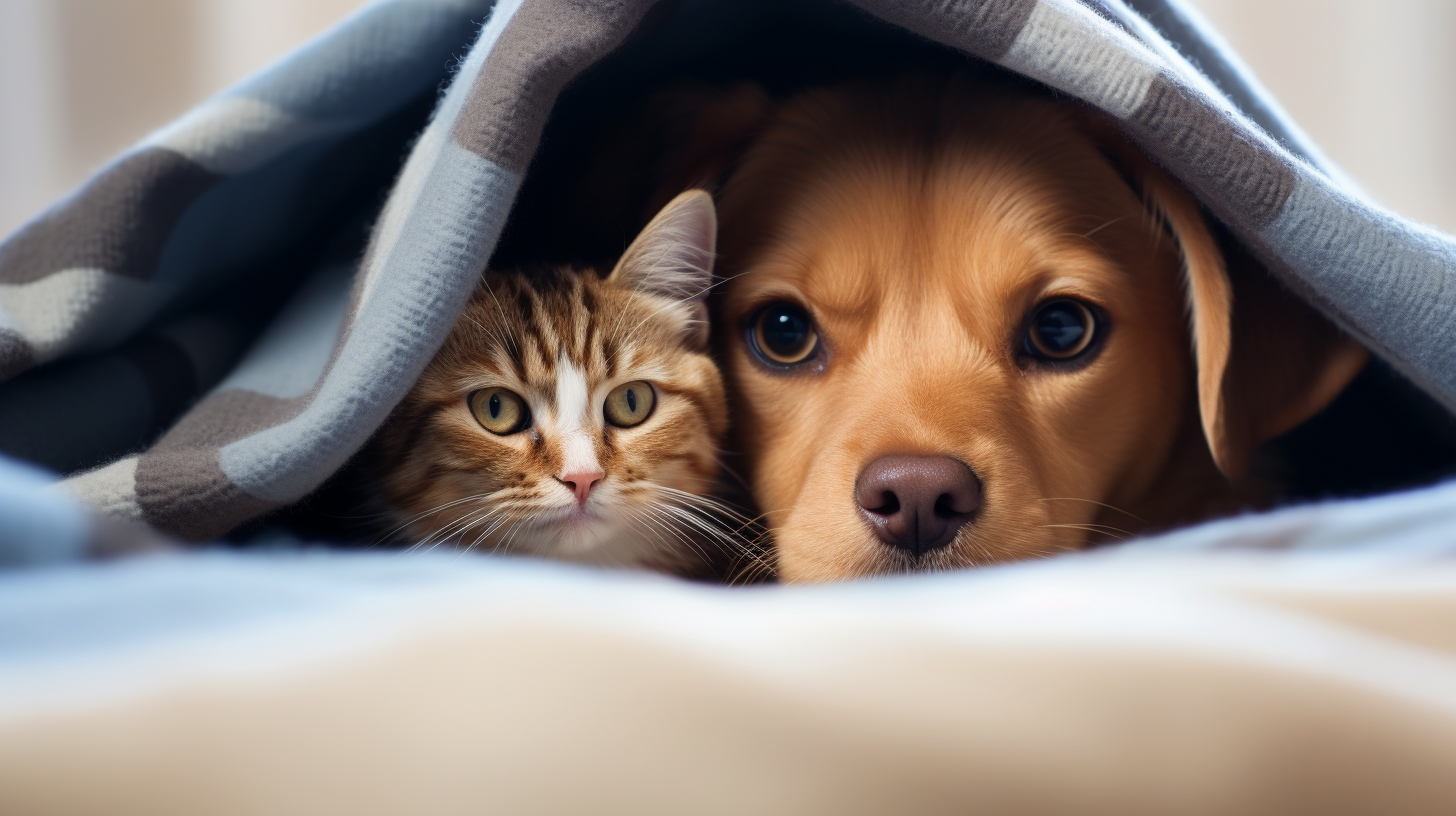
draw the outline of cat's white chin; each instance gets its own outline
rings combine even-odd
[[[556,520],[544,528],[538,542],[537,553],[543,556],[606,566],[633,566],[641,563],[643,544],[632,530],[615,521],[587,512],[576,511],[562,519]]]

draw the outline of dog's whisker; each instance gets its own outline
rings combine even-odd
[[[1097,505],[1128,516],[1142,523],[1147,524],[1146,520],[1128,511],[1113,505],[1098,501],[1083,498],[1069,497],[1045,497],[1037,500],[1041,501],[1078,501]]]
[[[1111,532],[1117,528],[1109,529],[1102,525],[1057,524],[1045,524],[1038,526],[1044,528],[1059,528],[1079,530],[1101,534],[1116,538],[1121,541],[1126,541],[1132,534],[1123,531]]]
[[[1089,238],[1093,235],[1117,223],[1126,219],[1126,216],[1120,216],[1110,220],[1091,230],[1079,236],[1083,238]]]

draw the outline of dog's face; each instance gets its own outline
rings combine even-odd
[[[1199,430],[1199,364],[1206,357],[1228,356],[1228,283],[1220,268],[1186,284],[1182,269],[1192,239],[1204,257],[1215,251],[1206,232],[1190,237],[1197,208],[1167,205],[1156,218],[1133,180],[1099,149],[1078,112],[1051,100],[953,87],[917,95],[902,88],[822,90],[781,106],[749,149],[722,191],[722,268],[730,280],[715,321],[732,393],[736,434],[748,464],[753,494],[774,533],[780,572],[786,580],[827,580],[881,572],[979,565],[1052,553],[1140,523],[1134,514],[1171,483],[1219,476]],[[1187,312],[1191,298],[1203,346],[1195,362]]]

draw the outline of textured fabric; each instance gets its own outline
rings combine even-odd
[[[152,135],[67,200],[0,244],[0,375],[121,341],[168,307],[203,297],[254,271],[248,267],[294,242],[313,223],[297,218],[301,205],[293,203],[335,144],[432,91],[455,54],[464,51],[491,3],[388,0],[372,4],[303,50]],[[198,540],[212,537],[280,503],[247,493],[224,473],[218,460],[221,447],[293,417],[309,405],[342,334],[317,331],[279,356],[281,370],[234,383],[235,376],[191,410],[147,452],[69,481],[65,489],[93,507],[119,517],[147,520],[155,529]],[[417,227],[408,248],[416,251],[389,280],[395,319],[369,320],[370,333],[407,346],[385,348],[350,385],[375,383],[380,367],[403,366],[371,404],[365,423],[377,424],[426,360],[466,294],[466,270],[482,267],[492,240],[465,233],[492,219],[503,222],[518,177],[481,176],[444,167],[434,185],[465,191],[444,199],[432,195],[410,214]],[[32,427],[13,429],[38,446],[53,435],[36,404],[84,400],[88,373],[129,366],[93,356],[84,358],[81,372],[44,372],[46,382],[27,381],[24,389],[0,390],[0,410],[26,410]],[[352,453],[352,447],[323,447],[315,441],[300,497]],[[343,284],[321,302],[306,285],[293,299],[340,315],[348,306],[390,310],[389,304],[350,301],[347,268]],[[112,441],[70,440],[73,450],[39,450],[32,458],[66,468],[92,451],[118,448]],[[157,411],[131,403],[136,419],[115,423],[107,432],[128,438],[144,433]],[[249,389],[262,379],[309,378],[284,399]],[[468,229],[439,223],[447,207],[459,207],[451,216],[475,219]],[[181,399],[189,402],[226,373],[213,371]],[[410,167],[434,164],[424,149],[427,137],[415,152]],[[299,374],[297,361],[321,358],[323,366]],[[340,424],[339,417],[315,410],[315,424]],[[151,400],[156,382],[131,388]],[[117,374],[132,383],[147,377],[139,370]],[[296,315],[292,321],[318,323],[319,314]],[[62,377],[79,385],[69,390],[54,383]],[[333,265],[310,277],[338,273]]]
[[[0,811],[8,813],[687,813],[1448,814],[1456,811],[1456,545],[1456,489],[1450,485],[1399,497],[1311,508],[1215,524],[1124,548],[1007,567],[832,586],[728,589],[516,559],[392,554],[202,553],[0,576]]]
[[[10,459],[0,458],[0,516],[5,522],[0,528],[0,567],[73,560],[85,555],[92,524],[82,507],[75,502],[43,490],[54,478]]]
[[[138,525],[94,516],[82,505],[63,493],[52,489],[56,476],[0,455],[0,568],[45,566],[92,557],[112,556],[166,548],[168,543]],[[48,617],[40,613],[38,620]]]
[[[138,450],[168,427],[202,393],[216,385],[237,361],[247,337],[246,327],[236,313],[217,311],[191,314],[142,333],[110,351],[63,361],[36,372],[19,388],[0,388],[0,450],[59,472],[75,472],[108,462],[118,455]]]
[[[312,491],[365,442],[437,349],[494,249],[558,95],[568,83],[628,41],[655,4],[650,0],[454,0],[380,0],[284,61],[154,133],[73,195],[0,244],[0,379],[61,358],[81,358],[128,395],[127,422],[145,430],[190,404],[165,435],[144,450],[119,448],[118,440],[80,440],[48,461],[122,461],[69,480],[66,490],[90,504],[185,539],[205,540]],[[1150,154],[1182,180],[1282,281],[1450,407],[1456,404],[1456,297],[1456,241],[1370,204],[1324,159],[1197,15],[1175,0],[853,0],[862,11],[1025,75],[1107,111]],[[140,336],[182,307],[250,279],[310,232],[330,228],[315,215],[342,207],[319,196],[334,188],[346,199],[350,142],[430,92],[463,53],[428,125],[414,142],[361,254],[342,267],[336,258],[287,276],[293,299],[227,378],[166,376],[184,366],[181,357]],[[728,0],[688,0],[656,11],[708,8]],[[0,384],[0,404],[41,405],[40,397],[10,396]],[[44,391],[38,376],[16,380],[15,389]],[[48,373],[53,405],[66,393]]]

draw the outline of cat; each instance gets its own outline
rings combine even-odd
[[[706,294],[711,285],[717,219],[710,195],[694,190],[675,197],[642,231],[609,274],[563,266],[525,273],[488,270],[439,352],[366,450],[366,469],[400,536],[421,546],[448,544],[465,549],[521,553],[603,565],[644,567],[681,572],[735,544],[735,511],[711,496],[719,476],[718,453],[728,422],[723,380],[708,352]]]

